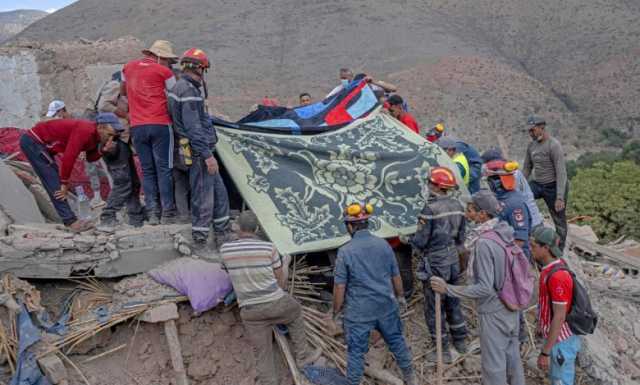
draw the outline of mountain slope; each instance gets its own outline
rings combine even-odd
[[[174,41],[178,54],[190,46],[199,46],[209,53],[213,64],[209,77],[210,100],[216,109],[235,118],[245,114],[250,106],[266,95],[277,98],[284,103],[296,103],[298,92],[309,91],[319,99],[336,84],[338,67],[348,66],[397,83],[400,93],[410,101],[411,110],[426,128],[442,117],[462,136],[484,148],[496,143],[495,134],[502,133],[513,146],[514,156],[520,155],[528,139],[523,130],[526,116],[533,112],[547,116],[550,126],[570,150],[582,149],[596,142],[598,129],[610,128],[640,131],[640,89],[636,86],[639,75],[638,42],[640,11],[637,4],[623,0],[570,0],[560,3],[550,0],[541,0],[534,3],[523,0],[409,0],[374,3],[363,0],[330,0],[319,2],[311,0],[141,0],[134,2],[123,0],[81,0],[32,25],[19,35],[19,39],[33,40],[108,39],[130,34],[149,43],[160,38]]]
[[[16,11],[0,12],[0,43],[14,36],[23,30],[32,23],[46,16],[48,13],[38,10],[14,10]]]

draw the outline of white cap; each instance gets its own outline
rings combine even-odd
[[[62,109],[65,108],[65,104],[63,101],[59,100],[55,100],[50,103],[48,107],[48,111],[46,115],[47,117],[51,117],[55,116],[56,113]]]

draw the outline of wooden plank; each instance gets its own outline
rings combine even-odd
[[[600,255],[604,258],[615,262],[624,265],[640,270],[640,259],[625,255],[624,254],[610,248],[596,244],[581,237],[569,234],[568,237],[570,243],[582,249],[589,250]]]
[[[169,347],[170,355],[176,379],[176,385],[187,385],[189,384],[185,369],[184,364],[177,328],[174,320],[171,320],[164,322],[164,326],[167,342]]]

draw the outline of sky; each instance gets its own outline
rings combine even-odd
[[[62,8],[76,1],[74,0],[0,0],[0,12],[9,11],[17,9],[36,9],[46,11],[50,13]]]

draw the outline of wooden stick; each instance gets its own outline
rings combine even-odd
[[[80,376],[85,383],[87,385],[91,385],[88,380],[82,372],[74,362],[69,359],[66,355],[58,351],[58,355],[74,369]]]
[[[286,337],[281,334],[274,328],[273,331],[276,340],[278,344],[288,366],[290,371],[295,385],[303,385],[302,379],[297,367],[295,360],[287,342]]]
[[[181,351],[180,342],[178,336],[177,328],[174,320],[164,321],[165,333],[169,347],[170,354],[172,363],[176,378],[176,385],[187,385],[189,384],[184,366],[184,363]]]
[[[123,344],[119,346],[87,359],[82,363],[89,363],[95,360],[103,357],[110,354],[122,349],[127,346],[127,344]]]
[[[440,293],[435,293],[435,305],[436,313],[435,311],[436,323],[436,341],[437,363],[437,385],[443,385],[443,362],[442,339],[442,333],[441,329],[442,325],[441,314],[441,297]]]

